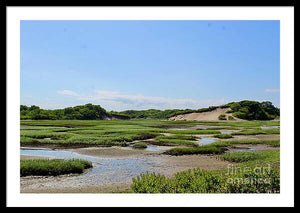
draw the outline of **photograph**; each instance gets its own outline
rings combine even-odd
[[[281,123],[286,124],[286,113],[281,110],[287,102],[281,99],[288,96],[282,93],[283,75],[290,71],[283,68],[282,48],[283,37],[282,30],[286,23],[278,19],[259,18],[255,19],[205,18],[177,17],[165,18],[152,12],[152,17],[140,18],[143,10],[136,12],[138,8],[133,8],[132,18],[125,12],[127,18],[93,18],[61,18],[59,8],[57,18],[37,18],[33,15],[18,20],[17,38],[19,38],[16,67],[19,67],[19,76],[15,81],[18,98],[15,105],[18,129],[14,134],[18,140],[13,151],[20,154],[15,161],[19,163],[16,188],[20,196],[51,196],[94,195],[143,195],[147,194],[180,195],[253,195],[280,196],[285,185],[281,178],[284,170],[282,147],[294,142],[281,136]],[[117,12],[128,8],[109,8]],[[294,151],[284,147],[284,154]],[[91,14],[98,10],[94,7]],[[176,8],[174,14],[180,9]]]
[[[21,192],[47,193],[52,192],[82,192],[189,193],[280,193],[280,163],[279,46],[279,21],[21,21],[21,102],[20,109],[21,129],[20,133],[21,155]]]

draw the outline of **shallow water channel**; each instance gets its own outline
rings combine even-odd
[[[80,184],[87,185],[95,185],[111,183],[122,183],[131,181],[131,179],[137,176],[142,173],[146,173],[147,171],[151,170],[154,160],[151,156],[143,157],[116,158],[98,157],[83,155],[68,151],[64,150],[58,150],[36,149],[21,149],[19,154],[24,155],[38,156],[51,157],[65,159],[77,158],[84,159],[89,161],[93,163],[93,168],[84,173],[80,175],[71,176],[60,180],[58,184],[64,184],[63,187],[68,187],[80,186]],[[57,185],[49,180],[49,183],[43,184],[46,186],[51,187],[51,184]]]
[[[220,141],[213,138],[206,137],[202,137],[198,142],[199,145],[201,146],[210,144]],[[230,152],[250,152],[257,151],[257,149],[253,148],[233,148],[235,149],[230,149]]]
[[[156,152],[163,151],[163,149],[162,149],[157,146],[151,145],[147,145],[147,147],[145,148],[134,148],[133,145],[132,145],[127,148],[132,149],[139,149],[147,151],[152,151]]]
[[[217,142],[217,140],[213,138],[206,137],[202,137],[198,142],[198,143],[200,146],[207,145],[212,143]]]
[[[277,129],[280,127],[278,126],[269,126],[263,125],[262,124],[261,129]]]
[[[248,148],[237,148],[235,149],[231,149],[230,152],[250,152],[257,151],[257,149],[251,148],[246,149]]]

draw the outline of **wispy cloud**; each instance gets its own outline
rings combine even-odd
[[[278,93],[281,91],[278,89],[266,89],[265,92],[272,93]]]
[[[75,92],[71,90],[61,90],[57,92],[59,93],[58,94],[66,95],[71,96],[78,96],[76,97],[81,96]]]
[[[95,104],[99,104],[108,110],[144,109],[148,109],[152,108],[157,109],[188,109],[186,108],[195,109],[215,105],[220,105],[225,103],[225,99],[216,99],[204,100],[192,99],[170,98],[150,96],[145,96],[141,94],[132,95],[126,94],[122,94],[117,91],[110,91],[100,90],[96,91],[92,94],[88,95],[80,95],[73,91],[69,90],[64,90],[59,92],[59,94],[66,95],[70,95],[76,97],[78,101],[83,102],[90,102]]]

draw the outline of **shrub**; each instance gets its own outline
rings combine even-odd
[[[229,115],[228,120],[234,120],[236,119],[232,116],[230,116]]]
[[[221,120],[227,120],[226,117],[226,115],[224,114],[220,114],[222,115],[219,115],[218,119]]]
[[[265,172],[257,172],[252,168],[248,172],[243,171],[237,174],[222,174],[216,171],[209,171],[197,169],[189,170],[177,173],[173,178],[167,178],[163,175],[152,173],[143,174],[133,179],[133,183],[131,186],[133,192],[138,193],[279,193],[280,189],[280,181],[279,179],[280,175],[278,169],[273,167]]]
[[[263,171],[259,172],[255,171],[256,170],[252,168],[250,172],[243,172],[240,174],[234,175],[230,175],[227,179],[226,186],[224,191],[230,193],[279,193],[280,191],[280,174],[278,169],[273,167],[268,171]]]
[[[152,173],[151,174],[147,172],[146,174],[142,174],[132,179],[133,183],[131,186],[132,190],[136,193],[163,193],[170,192],[172,185],[171,181],[168,181],[166,177],[163,175]]]
[[[277,108],[273,106],[271,102],[264,102],[258,103],[260,102],[253,101],[243,100],[245,101],[236,102],[229,104],[234,116],[242,119],[251,120],[270,120],[275,118],[275,117],[280,115],[280,110]]]

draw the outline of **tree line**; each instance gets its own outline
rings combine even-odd
[[[68,107],[63,109],[58,109],[50,110],[42,109],[38,106],[33,105],[29,107],[24,105],[21,105],[20,110],[21,115],[21,119],[45,120],[103,120],[109,117],[110,117],[109,113],[103,108],[99,105],[87,104],[85,105],[81,105],[72,107]]]
[[[236,102],[232,102],[225,105],[222,107],[227,106],[231,108],[232,109],[228,112],[232,112],[232,116],[247,120],[271,120],[276,118],[280,116],[280,109],[274,106],[270,101],[266,101],[262,102],[243,100],[245,101]]]
[[[22,105],[20,107],[21,119],[44,120],[94,120],[117,119],[167,119],[171,117],[176,115],[197,112],[205,112],[212,111],[218,108],[228,108],[232,109],[226,112],[233,113],[233,116],[243,119],[248,120],[270,120],[280,116],[280,110],[276,107],[269,101],[261,102],[244,100],[239,102],[232,102],[224,105],[218,106],[211,106],[207,108],[196,109],[175,109],[159,110],[155,109],[141,110],[127,110],[119,112],[115,111],[107,111],[99,105],[88,104],[69,107],[62,109],[56,109],[52,110],[42,109],[38,106],[34,105],[30,106]]]

